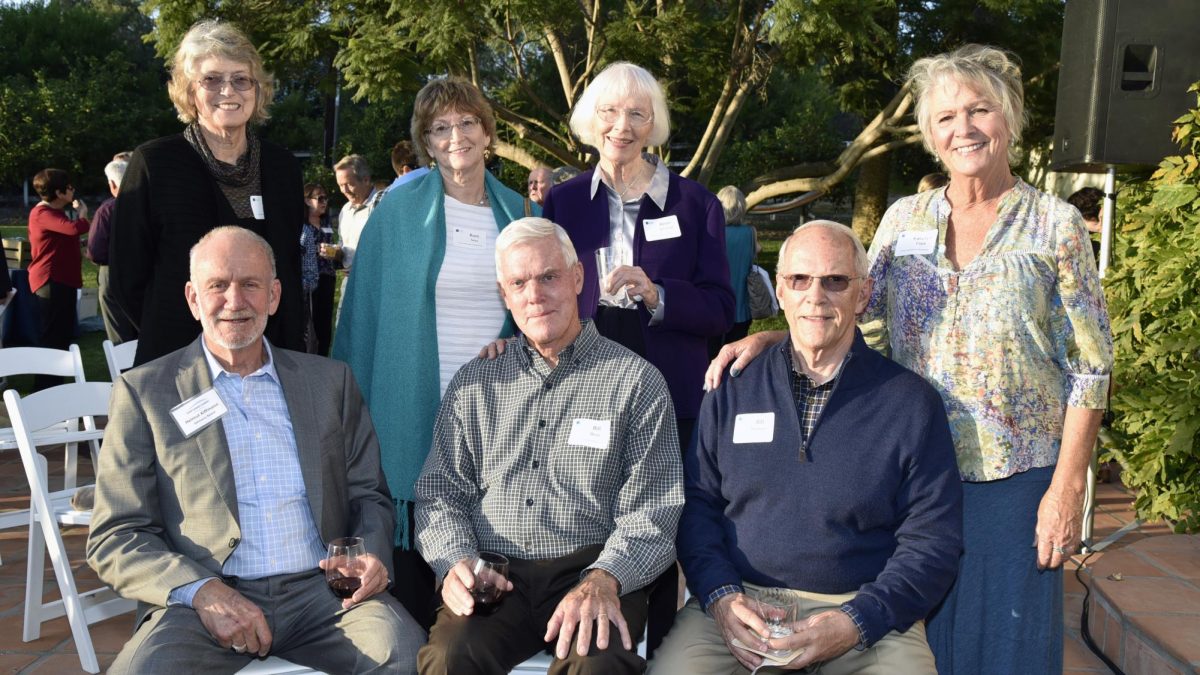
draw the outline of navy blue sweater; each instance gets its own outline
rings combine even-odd
[[[802,447],[800,427],[790,382],[790,340],[758,357],[737,379],[728,378],[704,398],[694,438],[684,458],[686,501],[679,527],[678,555],[693,595],[703,599],[720,586],[750,583],[828,594],[859,593],[849,604],[868,647],[891,630],[903,631],[928,614],[952,584],[962,547],[961,488],[949,429],[941,398],[927,381],[867,347],[858,333],[854,345],[806,449]],[[735,421],[738,414],[775,412],[771,442],[733,443]]]

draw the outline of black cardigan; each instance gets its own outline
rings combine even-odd
[[[301,175],[297,161],[287,150],[262,140],[260,178],[266,220],[239,219],[200,157],[180,133],[147,142],[136,149],[129,162],[115,206],[109,246],[109,298],[137,326],[139,343],[134,364],[142,364],[190,344],[201,331],[200,323],[193,318],[185,300],[184,287],[189,277],[189,250],[208,231],[220,225],[234,224],[249,228],[265,238],[273,247],[282,294],[278,310],[268,323],[265,334],[272,344],[303,351],[303,315],[301,294],[299,238],[304,216]]]

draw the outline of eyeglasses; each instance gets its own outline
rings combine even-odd
[[[805,274],[794,274],[790,275],[780,275],[789,288],[794,291],[804,291],[809,289],[814,280],[819,280],[822,288],[828,292],[841,292],[846,290],[852,280],[863,278],[858,276],[836,275],[817,276]]]
[[[596,113],[599,118],[606,123],[616,123],[622,114],[624,114],[629,124],[634,127],[643,127],[650,123],[653,118],[653,114],[639,109],[624,109],[608,105],[596,107]]]
[[[224,87],[226,83],[230,83],[234,90],[244,92],[253,89],[257,84],[256,80],[246,75],[237,75],[227,78],[219,74],[205,74],[197,81],[200,86],[209,91],[214,92],[220,92]]]
[[[469,116],[462,118],[459,122],[452,124],[447,124],[439,122],[430,127],[426,132],[429,137],[436,139],[445,139],[450,137],[453,129],[457,128],[461,134],[465,136],[473,134],[481,125],[481,121],[478,117]]]

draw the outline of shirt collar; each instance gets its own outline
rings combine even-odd
[[[268,340],[264,337],[262,338],[266,356],[266,362],[259,368],[244,379],[261,375],[266,375],[277,384],[281,384],[275,369],[272,350]],[[214,383],[222,374],[232,377],[241,377],[236,374],[226,371],[209,349],[203,336],[200,341],[204,355],[210,369],[211,378]]]
[[[656,205],[661,210],[665,210],[668,190],[670,173],[663,161],[651,154],[645,153],[643,157],[654,165],[655,169],[645,193]],[[602,173],[597,165],[592,176],[590,190],[590,198],[594,199],[602,182]]]
[[[795,353],[792,348],[792,342],[789,334],[788,338],[782,341],[780,348],[782,352],[786,355],[792,371],[797,377],[805,378],[813,388],[827,385],[837,380],[840,376],[845,367],[846,363],[850,360],[853,354],[853,347],[848,351],[839,365],[831,377],[826,381],[822,383],[817,383],[800,368],[800,364],[796,360]]]
[[[591,319],[581,320],[581,331],[574,341],[560,352],[558,359],[559,364],[576,362],[594,346],[600,337]],[[540,357],[536,350],[528,343],[524,335],[519,335],[517,344],[521,347],[520,352],[524,365],[531,366],[535,363],[534,359]]]
[[[365,208],[371,205],[372,201],[373,201],[378,190],[374,187],[366,199],[361,204],[357,206],[348,201],[346,205],[350,208],[352,212],[356,214]]]

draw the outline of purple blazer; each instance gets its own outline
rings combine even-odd
[[[724,334],[734,323],[735,300],[730,284],[725,239],[725,225],[722,207],[716,197],[700,184],[670,172],[666,208],[661,211],[651,198],[643,197],[634,236],[634,263],[665,290],[665,311],[662,323],[649,327],[650,313],[640,308],[647,360],[660,370],[669,386],[678,419],[696,419],[703,394],[703,376],[708,363],[707,338]],[[589,194],[594,169],[552,188],[543,206],[543,216],[561,225],[569,234],[585,272],[584,286],[578,300],[581,319],[594,317],[600,297],[594,250],[609,245],[608,198],[600,189],[593,200]],[[642,221],[675,214],[679,222],[681,237],[646,242]]]

